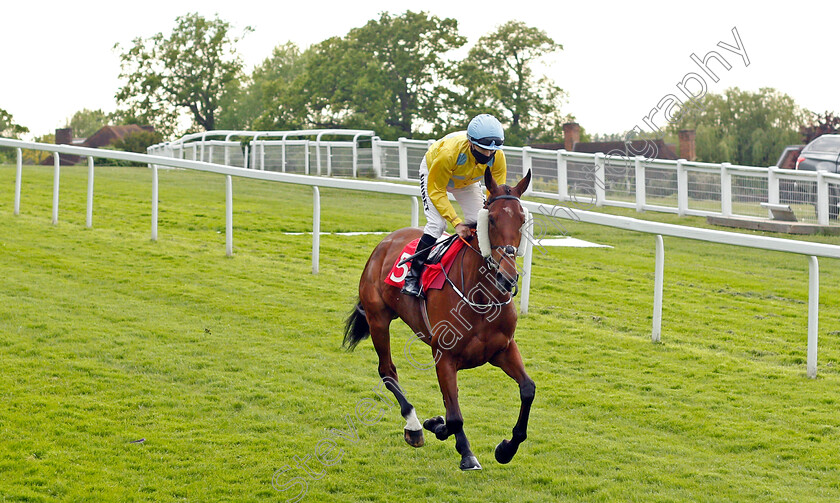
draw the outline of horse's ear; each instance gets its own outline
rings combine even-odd
[[[489,167],[485,169],[484,176],[485,187],[487,188],[488,192],[492,194],[498,189],[498,185],[492,175],[490,168]]]
[[[530,184],[531,178],[531,171],[530,168],[525,177],[518,182],[514,189],[518,196],[522,196],[525,192]]]

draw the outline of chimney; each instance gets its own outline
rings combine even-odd
[[[63,128],[55,130],[55,144],[60,145],[67,145],[72,144],[73,136],[73,132],[72,128]]]
[[[681,130],[678,132],[679,142],[679,156],[684,159],[690,161],[696,161],[696,155],[695,140],[696,134],[695,130]]]
[[[563,127],[564,140],[564,146],[565,150],[570,151],[574,151],[574,145],[579,142],[580,138],[580,125],[577,123],[571,122],[573,123],[564,123],[562,127]]]

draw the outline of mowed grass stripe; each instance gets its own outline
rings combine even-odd
[[[354,302],[361,268],[381,236],[322,236],[321,274],[311,275],[311,237],[281,234],[311,230],[311,188],[234,179],[234,258],[224,257],[224,178],[181,171],[161,171],[159,243],[150,242],[150,171],[142,168],[97,168],[94,229],[84,229],[86,168],[62,168],[60,225],[50,226],[52,168],[25,167],[21,217],[12,216],[14,168],[0,167],[0,303],[0,439],[0,493],[8,500],[156,501],[283,500],[297,491],[278,492],[270,486],[273,472],[313,453],[321,439],[333,438],[342,455],[339,463],[325,468],[310,457],[310,465],[324,474],[318,481],[295,467],[285,476],[307,480],[306,501],[718,501],[831,501],[838,498],[838,341],[839,321],[837,261],[821,260],[820,378],[804,378],[808,258],[667,238],[663,345],[650,343],[654,237],[584,224],[564,224],[574,237],[612,245],[615,249],[551,249],[535,256],[530,315],[521,318],[516,336],[537,390],[528,439],[511,465],[496,465],[491,451],[513,426],[519,407],[516,384],[491,366],[461,373],[459,386],[467,433],[485,470],[461,474],[452,441],[442,443],[429,436],[423,449],[413,450],[402,441],[402,418],[376,396],[376,359],[369,341],[349,355],[339,348],[343,318]],[[390,231],[410,222],[408,198],[322,189],[322,231]],[[410,332],[395,321],[392,332],[393,354],[403,385],[422,418],[444,413],[433,371],[411,368],[402,352]],[[364,399],[381,402],[386,415],[371,426],[355,421],[358,442],[330,435],[329,429],[347,430],[346,419]],[[646,214],[639,217],[702,225],[696,220]]]

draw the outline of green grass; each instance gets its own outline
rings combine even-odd
[[[840,496],[840,417],[840,277],[837,261],[821,259],[819,378],[806,379],[807,257],[667,238],[662,344],[651,344],[654,236],[570,222],[563,224],[574,237],[612,245],[613,249],[553,249],[535,255],[530,314],[521,317],[516,335],[528,370],[538,385],[528,439],[512,463],[498,466],[491,452],[509,434],[519,408],[516,384],[490,365],[458,374],[465,428],[484,471],[460,473],[453,441],[441,442],[429,436],[423,449],[410,449],[402,439],[403,419],[377,397],[376,357],[368,340],[352,354],[340,349],[343,319],[355,300],[360,271],[380,236],[323,236],[320,275],[311,275],[311,237],[281,234],[311,230],[311,188],[234,179],[234,258],[224,255],[224,178],[181,171],[161,171],[159,242],[150,242],[150,171],[140,168],[97,168],[94,227],[84,228],[86,168],[62,168],[60,224],[50,226],[52,168],[25,167],[21,215],[13,217],[14,168],[0,169],[0,496],[6,501],[282,501],[293,496],[299,486],[281,493],[271,487],[273,473],[305,457],[318,480],[296,467],[278,477],[277,483],[307,481],[306,501],[759,501],[837,501]],[[406,198],[322,189],[322,231],[392,230],[409,224],[410,206]],[[411,367],[402,352],[410,331],[395,321],[392,332],[393,354],[405,389],[422,419],[444,412],[434,373]],[[358,439],[331,434],[373,399],[386,415],[365,425],[354,419]],[[616,214],[706,227],[704,220],[613,209]],[[336,463],[325,467],[313,458],[331,444]],[[840,238],[818,236],[806,238],[840,245]]]

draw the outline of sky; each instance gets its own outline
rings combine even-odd
[[[835,39],[831,21],[840,18],[840,1],[808,2],[808,15],[793,12],[789,4],[708,0],[703,2],[638,1],[634,2],[497,1],[423,1],[291,2],[281,0],[270,2],[204,0],[200,2],[148,0],[141,2],[60,1],[44,0],[37,2],[5,2],[0,9],[0,69],[0,107],[11,113],[16,122],[31,129],[30,139],[63,126],[80,109],[116,110],[114,96],[120,86],[118,43],[127,48],[134,38],[171,33],[176,17],[195,11],[209,18],[216,15],[233,24],[235,33],[250,25],[254,30],[237,45],[249,71],[268,57],[275,46],[291,41],[304,48],[332,36],[341,36],[385,11],[395,14],[413,10],[456,19],[468,45],[451,57],[461,59],[480,36],[513,19],[544,31],[564,48],[546,59],[542,71],[568,93],[561,112],[572,114],[589,133],[620,133],[637,127],[650,130],[644,119],[662,128],[668,94],[685,99],[677,85],[684,81],[687,93],[698,93],[704,83],[708,92],[719,93],[734,86],[753,91],[769,86],[793,97],[799,106],[817,112],[840,111],[840,67],[829,53]],[[692,54],[701,60],[715,50],[730,68],[713,59],[706,63],[716,82],[692,60]],[[740,45],[732,32],[737,30]]]

